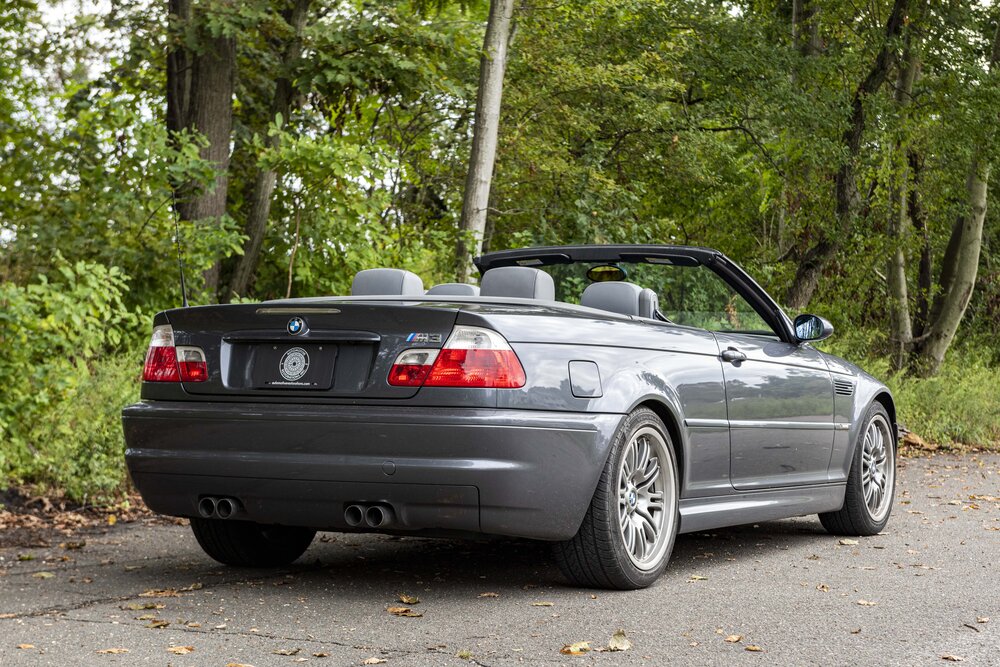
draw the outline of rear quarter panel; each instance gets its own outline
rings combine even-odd
[[[572,411],[626,415],[643,403],[655,403],[678,442],[682,471],[682,495],[686,497],[732,493],[729,477],[729,434],[725,426],[687,427],[686,419],[726,420],[725,389],[718,345],[713,335],[705,331],[625,318],[589,317],[578,312],[544,316],[510,313],[471,314],[460,313],[458,323],[480,323],[500,331],[509,341],[525,369],[527,383],[523,389],[498,391],[498,407],[528,410]],[[584,397],[573,396],[569,367],[575,361],[593,362],[599,370],[601,389],[600,396]]]

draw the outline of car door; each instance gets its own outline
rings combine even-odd
[[[820,353],[806,345],[797,345],[764,336],[723,332],[716,332],[723,362],[730,437],[730,475],[733,486],[740,490],[826,482],[834,440],[834,395],[831,375]]]

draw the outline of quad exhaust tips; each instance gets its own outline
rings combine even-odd
[[[203,496],[198,503],[198,513],[203,518],[229,519],[241,511],[241,507],[240,503],[237,499],[229,497],[223,497]]]
[[[354,528],[366,527],[371,528],[384,528],[390,526],[394,521],[394,513],[391,506],[384,504],[363,505],[359,504],[351,504],[345,510],[344,519],[348,526]]]

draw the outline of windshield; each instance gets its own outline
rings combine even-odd
[[[747,301],[730,287],[722,278],[703,265],[684,265],[669,263],[633,262],[617,262],[613,264],[623,270],[627,281],[655,291],[659,300],[659,312],[665,320],[677,324],[722,332],[774,335],[773,330]],[[557,300],[579,305],[582,292],[591,282],[587,276],[588,270],[602,263],[577,262],[570,264],[558,264],[537,266],[553,276]]]

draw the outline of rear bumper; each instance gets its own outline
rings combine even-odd
[[[351,503],[384,503],[392,506],[396,519],[392,530],[432,533],[453,531],[558,540],[572,538],[583,519],[622,415],[483,409],[296,405],[253,403],[146,401],[123,410],[127,465],[135,484],[151,509],[172,516],[197,516],[198,498],[207,495],[236,497],[242,506],[241,519],[333,530],[348,530],[343,511]]]

